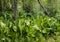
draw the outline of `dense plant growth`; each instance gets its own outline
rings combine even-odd
[[[0,7],[0,42],[60,42],[60,16],[59,3],[55,3],[58,2],[59,2],[59,0],[55,1],[57,0],[54,1],[50,0],[51,1],[45,0],[40,0],[41,2],[42,3],[37,3],[40,1],[31,0],[27,0],[25,1],[21,0],[17,0],[17,3],[15,3],[16,4],[15,7],[11,7],[14,6],[14,2],[14,0],[11,2],[13,3],[9,3],[12,1],[10,0],[11,1],[6,0],[6,1],[1,0],[0,2],[3,2],[1,3],[0,4],[1,4]],[[4,1],[6,6],[5,8],[4,6]],[[49,12],[47,14],[49,15],[46,15],[46,12],[47,12]],[[47,11],[45,11],[45,9],[47,9]],[[8,4],[10,5],[7,5]],[[57,5],[54,5],[55,4]],[[46,5],[46,8],[45,7]]]

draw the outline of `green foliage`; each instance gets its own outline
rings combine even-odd
[[[6,1],[0,0],[0,42],[60,42],[60,11],[59,0],[54,0],[56,1],[52,0],[41,0],[42,5],[47,9],[50,14],[48,15],[50,16],[46,16],[44,12],[43,14],[43,11],[37,1],[38,0],[25,0],[23,4],[22,0],[18,0],[17,3],[17,9],[18,15],[17,13],[18,17],[14,20],[14,15],[12,10],[13,8],[12,7],[14,0],[11,0],[13,1],[9,0],[4,0]],[[4,3],[5,1],[5,5],[9,8],[4,7]],[[12,2],[11,4],[10,1],[11,1]],[[25,9],[24,9],[22,8],[27,8]],[[30,12],[25,12],[28,11]],[[28,8],[30,9],[26,9]]]
[[[5,13],[5,15],[0,17],[0,42],[55,42],[56,41],[57,42],[58,41],[59,42],[59,40],[58,40],[59,38],[58,37],[59,34],[60,34],[60,24],[58,20],[59,20],[53,17],[44,16],[44,17],[42,15],[40,16],[41,15],[33,16],[31,15],[31,17],[28,16],[26,16],[27,14],[26,12],[25,15],[22,16],[22,15],[21,16],[23,17],[18,17],[18,19],[15,20],[12,20],[13,15],[9,13]],[[52,37],[51,39],[50,37]],[[31,14],[31,13],[30,13]],[[9,14],[10,14],[10,15]],[[26,16],[26,17],[25,17]],[[48,38],[48,39],[47,38]],[[57,38],[57,39],[56,38]],[[47,39],[47,40],[46,39]]]

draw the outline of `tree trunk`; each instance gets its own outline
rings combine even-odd
[[[45,14],[45,15],[49,16],[49,13],[45,7],[41,4],[41,0],[37,0],[40,6],[43,10],[43,11]]]
[[[14,15],[13,17],[14,21],[17,17],[17,0],[10,0],[12,10]]]
[[[14,19],[18,18],[17,17],[17,0],[14,0],[13,11],[14,15]]]

